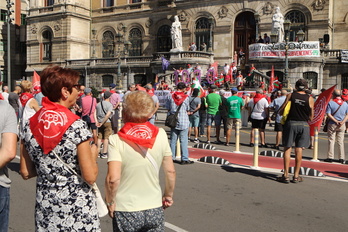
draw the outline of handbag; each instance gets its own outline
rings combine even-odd
[[[177,124],[178,120],[178,114],[183,103],[181,103],[174,114],[171,114],[167,115],[167,117],[165,121],[165,126],[167,126],[171,128],[175,128]]]
[[[108,213],[108,209],[102,197],[99,189],[96,183],[95,183],[91,185],[86,182],[82,177],[82,176],[77,173],[74,169],[63,161],[60,156],[59,157],[53,149],[52,151],[57,158],[59,160],[63,163],[65,167],[79,178],[85,182],[91,189],[95,195],[97,208],[99,217],[103,217],[107,215]]]
[[[328,125],[330,121],[330,118],[328,117],[327,116],[324,124],[323,131],[323,132],[327,132],[328,130]],[[334,116],[341,106],[341,104],[332,115],[333,116]]]

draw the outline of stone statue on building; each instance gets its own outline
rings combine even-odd
[[[182,34],[181,30],[182,30],[181,24],[177,15],[175,16],[174,17],[174,22],[172,23],[171,30],[172,48],[170,51],[172,52],[176,52],[183,51],[182,44]]]
[[[284,27],[283,25],[284,21],[284,17],[280,11],[280,8],[278,7],[275,8],[275,13],[272,17],[272,33],[274,34],[278,34],[278,41],[276,42],[283,42],[284,38]]]

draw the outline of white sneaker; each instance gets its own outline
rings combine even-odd
[[[109,157],[108,156],[107,153],[101,153],[100,156],[101,159],[105,159]]]
[[[193,142],[195,143],[199,143],[200,141],[197,139],[199,138],[195,138]]]

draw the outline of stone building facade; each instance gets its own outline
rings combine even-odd
[[[301,77],[309,79],[314,89],[325,88],[337,83],[339,88],[348,88],[348,65],[340,61],[341,49],[347,49],[346,40],[348,25],[348,2],[344,0],[274,0],[264,1],[194,0],[190,1],[174,0],[30,0],[27,21],[27,63],[26,72],[29,78],[34,70],[40,71],[49,64],[55,64],[73,68],[81,72],[82,82],[89,86],[94,86],[100,89],[108,86],[109,83],[117,83],[124,88],[129,82],[144,83],[153,80],[155,74],[162,73],[160,57],[164,56],[171,60],[171,68],[178,68],[189,63],[201,65],[205,71],[210,62],[217,61],[222,66],[233,61],[234,53],[241,48],[248,54],[248,45],[255,42],[257,35],[271,34],[272,17],[275,7],[279,6],[283,15],[292,21],[290,40],[296,40],[296,32],[303,30],[307,41],[322,41],[321,58],[306,59],[296,58],[289,62],[289,75],[291,84]],[[207,46],[207,52],[201,51],[193,53],[189,52],[174,54],[168,53],[171,47],[170,28],[174,15],[178,15],[182,25],[183,45],[186,51],[190,43],[195,42],[199,50],[204,42]],[[284,71],[284,59],[256,59],[248,61],[254,63],[259,71],[268,74],[273,64],[280,77]]]

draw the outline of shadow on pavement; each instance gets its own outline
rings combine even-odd
[[[339,172],[335,171],[324,171],[327,173],[331,173],[336,175],[340,177],[347,178],[348,178],[348,173]]]
[[[279,176],[276,174],[272,174],[263,172],[256,170],[242,168],[238,168],[230,166],[222,165],[221,168],[226,171],[229,172],[237,172],[245,174],[250,175],[257,177],[265,178],[266,179],[272,180],[274,181]]]

